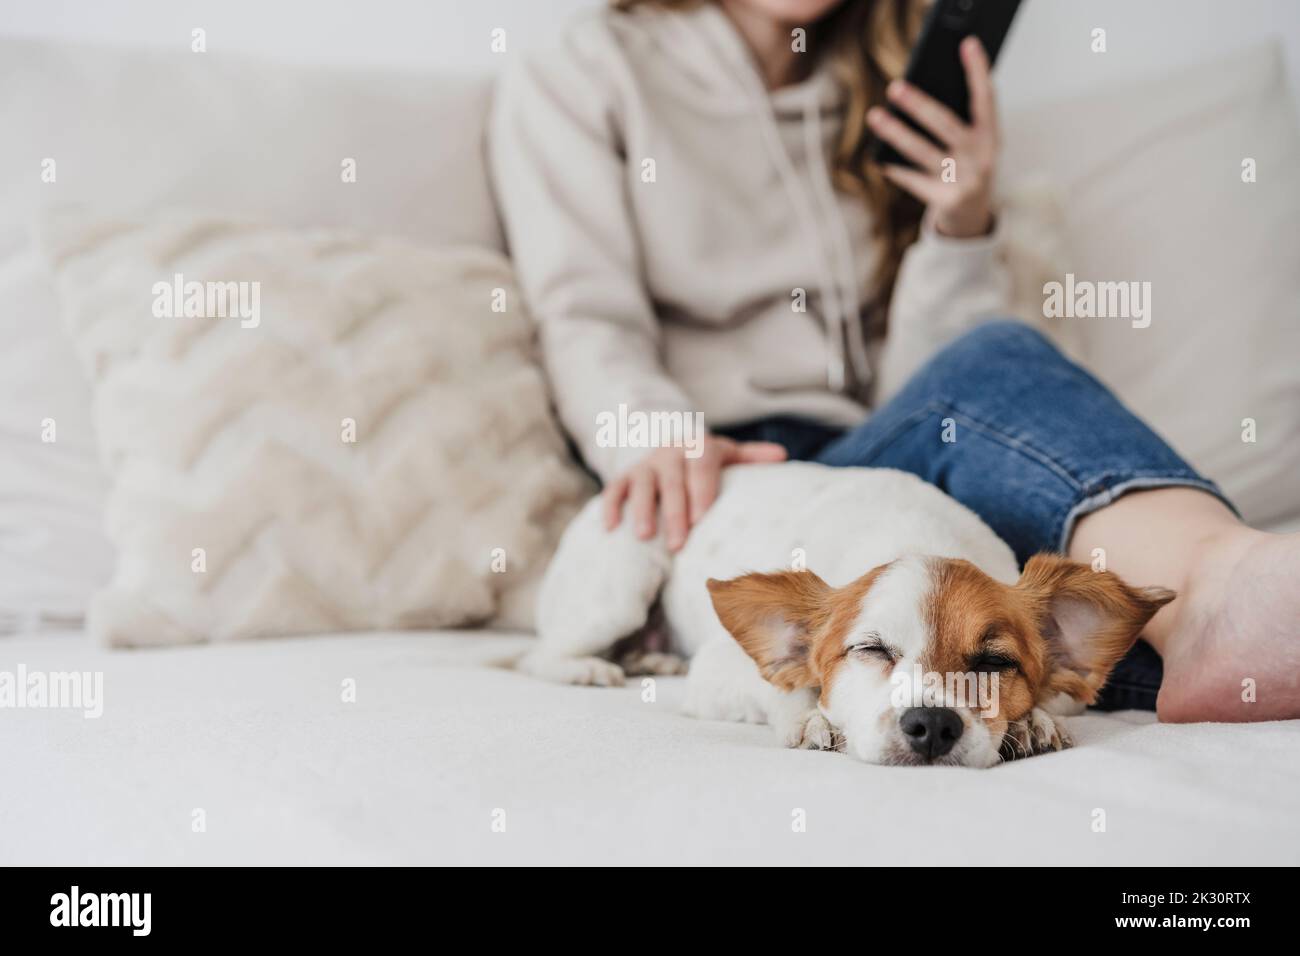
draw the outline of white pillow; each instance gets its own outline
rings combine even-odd
[[[273,64],[212,49],[204,53],[112,48],[0,36],[0,253],[0,504],[0,632],[79,623],[91,593],[111,575],[111,551],[100,528],[106,484],[95,455],[87,388],[58,321],[53,289],[29,240],[32,215],[50,204],[77,200],[136,214],[178,206],[212,209],[288,225],[335,225],[432,244],[466,243],[500,248],[502,241],[482,159],[482,130],[491,86],[485,78],[327,69]],[[342,181],[346,158],[356,159],[356,182]],[[47,418],[54,420],[56,442],[48,442]]]
[[[77,352],[93,380],[95,425],[112,483],[107,509],[107,531],[118,552],[114,578],[92,601],[88,623],[92,634],[113,645],[150,645],[325,631],[469,625],[486,621],[530,627],[533,589],[563,525],[594,488],[572,461],[554,421],[509,263],[498,252],[467,247],[434,250],[399,241],[179,215],[154,220],[94,219],[72,210],[50,218],[43,236]]]
[[[1277,524],[1300,514],[1300,298],[1300,125],[1285,79],[1282,50],[1274,42],[1153,80],[1124,86],[1008,119],[1003,173],[1008,183],[1051,180],[1061,192],[1067,250],[1063,270],[1080,280],[1151,282],[1150,327],[1136,328],[1123,319],[1065,319],[1087,365],[1201,471],[1220,484],[1252,524]],[[1258,180],[1242,182],[1242,162],[1253,158]],[[1255,442],[1243,441],[1245,419],[1255,421]]]

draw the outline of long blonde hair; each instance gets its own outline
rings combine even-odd
[[[832,74],[847,93],[844,120],[835,153],[832,174],[837,190],[862,198],[867,204],[879,253],[874,281],[875,297],[871,304],[868,334],[884,334],[888,304],[904,252],[917,236],[923,206],[914,198],[889,182],[866,157],[870,139],[864,118],[869,107],[884,102],[887,83],[903,74],[910,50],[918,35],[928,0],[841,0],[838,6],[809,29],[808,50],[829,63]],[[684,11],[712,0],[611,0],[615,9],[628,10],[645,5]]]

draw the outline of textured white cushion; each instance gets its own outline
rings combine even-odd
[[[111,551],[100,528],[106,484],[96,460],[86,384],[58,322],[53,289],[29,242],[30,217],[52,202],[85,201],[130,212],[188,206],[286,224],[342,226],[434,244],[466,243],[499,248],[502,242],[482,160],[481,142],[490,86],[483,78],[292,67],[229,55],[216,45],[206,53],[107,48],[7,37],[0,39],[0,308],[0,536],[0,632],[80,619],[91,592],[111,574]],[[357,161],[356,183],[341,182],[341,162],[349,156]],[[55,419],[57,441],[42,442],[42,422]],[[42,181],[43,160],[55,160],[55,182]]]
[[[532,335],[506,259],[495,251],[464,247],[439,250],[334,231],[305,231],[181,215],[151,221],[89,218],[74,210],[52,216],[43,235],[78,352],[93,381],[96,428],[112,481],[106,528],[119,553],[112,583],[90,605],[91,633],[114,645],[176,643],[329,630],[463,625],[491,620],[529,627],[534,585],[563,526],[593,488],[567,456],[532,349]],[[259,311],[239,317],[156,315],[156,283],[171,284],[178,273],[185,282],[256,282]]]
[[[1269,43],[1155,80],[1132,84],[1011,118],[1007,125],[1004,175],[1009,184],[1044,179],[1057,185],[1063,198],[1064,271],[1091,281],[1150,281],[1152,309],[1150,328],[1135,328],[1125,319],[1063,319],[1085,362],[1183,455],[1222,486],[1252,524],[1278,524],[1300,514],[1300,302],[1300,124],[1286,83],[1281,48]],[[1249,157],[1257,162],[1257,182],[1242,182],[1242,160]],[[1242,421],[1255,419],[1257,442],[1244,442]]]

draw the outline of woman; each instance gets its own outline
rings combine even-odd
[[[1248,720],[1300,717],[1300,540],[1244,527],[1215,485],[1192,469],[1100,385],[1026,325],[990,319],[1007,309],[992,186],[998,151],[996,107],[987,58],[975,40],[961,50],[971,96],[969,124],[918,90],[898,81],[924,9],[905,0],[625,0],[570,27],[560,50],[509,70],[498,91],[490,137],[494,178],[520,280],[535,317],[561,418],[588,465],[604,480],[608,525],[629,514],[643,538],[661,531],[675,550],[714,499],[721,470],[732,463],[808,459],[834,465],[895,467],[919,474],[977,512],[1023,559],[1049,549],[1089,563],[1102,548],[1108,567],[1133,584],[1172,586],[1180,596],[1157,615],[1108,688],[1108,705],[1154,708],[1164,720]],[[605,448],[596,422],[622,406],[635,412],[702,412],[711,430],[696,458],[679,448]],[[872,133],[888,141],[916,166],[877,168],[865,158]],[[881,108],[888,101],[907,113],[943,144],[938,147]]]

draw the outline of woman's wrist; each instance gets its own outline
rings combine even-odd
[[[936,213],[933,220],[935,231],[942,236],[959,239],[980,238],[988,235],[993,231],[994,217],[991,207],[986,203],[977,208],[969,210],[955,210]]]

